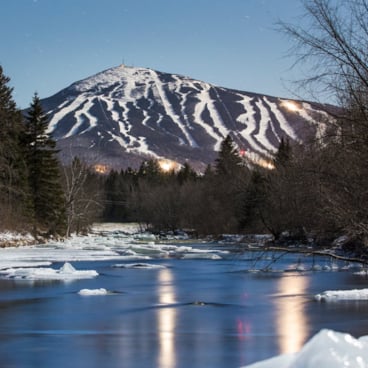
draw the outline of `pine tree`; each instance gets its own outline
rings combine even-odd
[[[197,179],[197,175],[195,171],[193,170],[189,164],[190,163],[185,162],[182,168],[181,168],[177,174],[177,179],[180,185],[181,185],[188,181],[195,180]]]
[[[288,164],[290,161],[292,157],[292,152],[289,140],[287,138],[286,142],[282,136],[280,143],[279,144],[278,150],[275,155],[274,162],[276,168],[280,168],[281,167],[285,168]]]
[[[26,207],[28,190],[27,183],[26,167],[21,146],[21,136],[23,127],[21,114],[12,98],[12,89],[7,85],[11,79],[4,75],[2,67],[0,65],[0,217],[2,222],[2,226],[13,226],[12,222],[18,222],[26,213]]]
[[[215,168],[217,175],[224,176],[230,176],[234,175],[238,173],[241,166],[241,159],[230,135],[227,136],[221,144],[221,146],[218,158],[216,159],[216,163]]]
[[[26,122],[25,135],[26,155],[32,199],[32,207],[34,218],[34,231],[36,236],[38,232],[37,227],[50,234],[63,234],[65,229],[65,210],[64,195],[61,184],[61,178],[59,168],[59,163],[57,157],[56,142],[47,134],[48,120],[42,108],[39,97],[35,94],[29,110]]]

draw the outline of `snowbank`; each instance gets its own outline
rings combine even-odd
[[[92,231],[96,233],[101,232],[122,232],[126,234],[135,234],[140,232],[141,230],[141,226],[137,223],[94,223],[92,227]]]
[[[5,269],[0,271],[0,275],[6,278],[18,279],[33,280],[62,280],[64,281],[69,280],[94,278],[99,274],[94,270],[86,270],[80,271],[75,269],[70,263],[66,262],[61,268],[57,270],[50,268],[36,268],[32,267],[28,268],[13,268]]]
[[[345,367],[368,368],[368,336],[363,337],[356,339],[351,335],[330,330],[322,330],[306,343],[299,353],[284,355],[246,366],[248,368],[317,368],[341,368]]]
[[[27,245],[31,244],[35,244],[35,239],[28,233],[23,234],[25,233],[14,232],[4,231],[5,232],[0,232],[0,247],[10,247]]]
[[[320,301],[329,301],[350,300],[368,300],[368,289],[354,289],[352,290],[331,290],[325,291],[320,294],[315,295],[315,300]]]
[[[81,289],[78,293],[79,295],[86,296],[92,296],[103,295],[107,295],[108,293],[108,291],[104,288],[100,288],[98,289]]]

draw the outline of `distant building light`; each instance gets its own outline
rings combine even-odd
[[[104,164],[95,164],[93,167],[95,172],[101,174],[106,174],[108,172],[109,168],[109,166]]]
[[[283,106],[288,110],[294,112],[296,112],[300,110],[300,108],[298,104],[296,102],[288,100],[284,100],[282,103]]]
[[[177,162],[166,159],[161,159],[163,160],[159,160],[158,162],[160,169],[164,172],[169,172],[178,168],[178,164]]]

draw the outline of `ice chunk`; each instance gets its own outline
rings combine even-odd
[[[86,296],[106,295],[107,295],[108,291],[104,288],[100,288],[98,289],[81,289],[78,293],[79,295]]]
[[[65,262],[63,266],[60,269],[60,273],[73,273],[77,270],[68,262]]]
[[[284,355],[246,366],[248,368],[269,368],[273,367],[282,368],[328,368],[332,367],[337,368],[349,367],[368,368],[368,338],[364,337],[357,339],[349,334],[332,331],[334,330],[323,329],[305,344],[299,353],[288,355]]]
[[[187,253],[189,254],[185,254],[180,258],[185,259],[202,259],[217,260],[221,260],[222,258],[222,257],[216,254],[210,253]]]
[[[2,275],[6,278],[33,280],[68,280],[79,279],[92,278],[98,276],[98,273],[94,270],[86,270],[80,271],[75,269],[70,263],[66,262],[59,270],[57,270],[50,268],[11,268],[0,271],[0,275]]]
[[[318,301],[329,301],[350,300],[368,300],[368,289],[354,289],[352,290],[329,290],[325,291],[320,294],[315,295],[315,299]]]
[[[295,360],[295,354],[286,354],[275,357],[262,361],[249,365],[242,368],[293,368],[295,367],[291,365],[293,361],[294,358]],[[317,368],[321,368],[323,367],[319,367]]]
[[[143,269],[161,269],[166,268],[166,267],[162,265],[158,265],[146,263],[132,263],[128,264],[116,264],[112,267],[121,268],[126,268]]]

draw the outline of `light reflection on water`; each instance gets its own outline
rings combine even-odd
[[[299,276],[286,276],[280,278],[276,288],[281,297],[275,298],[276,310],[276,332],[279,337],[278,341],[280,353],[282,354],[293,353],[299,351],[309,336],[309,322],[305,307],[306,303],[301,303],[300,298],[300,294],[306,294],[310,279],[307,277]]]
[[[158,358],[158,367],[171,367],[175,366],[176,359],[175,350],[175,338],[176,316],[176,308],[166,307],[168,308],[159,308],[157,316],[158,322],[159,351]],[[172,271],[168,268],[159,270],[158,277],[158,295],[159,303],[163,305],[170,305],[176,303],[175,289],[174,284],[174,277]]]
[[[355,277],[350,272],[258,273],[236,272],[244,266],[237,261],[187,260],[168,259],[161,263],[168,268],[158,269],[123,269],[112,267],[113,262],[94,262],[78,264],[79,268],[95,269],[101,274],[98,278],[65,283],[31,285],[13,280],[0,280],[0,367],[41,368],[96,367],[119,368],[123,367],[194,368],[210,367],[215,368],[240,367],[282,353],[288,353],[299,350],[303,343],[322,328],[330,328],[358,335],[368,334],[366,303],[361,303],[357,306],[345,303],[333,304],[312,302],[312,295],[328,289],[361,287],[367,280]],[[82,288],[93,289],[102,287],[117,291],[114,295],[83,297],[77,293]],[[281,267],[286,268],[290,263],[288,259]]]

